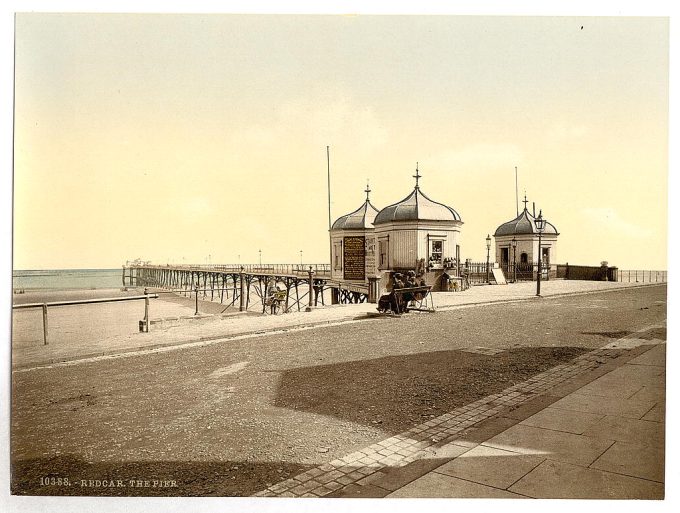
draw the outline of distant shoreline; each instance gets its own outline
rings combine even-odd
[[[121,269],[49,269],[39,270],[13,270],[12,277],[12,288],[15,294],[32,290],[45,291],[114,289],[124,287]]]

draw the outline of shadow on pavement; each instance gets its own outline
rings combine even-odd
[[[504,389],[557,365],[571,360],[588,350],[576,347],[529,347],[511,349],[491,356],[454,350],[395,356],[294,369],[283,372],[274,405],[280,407],[323,414],[397,433],[454,409]]]

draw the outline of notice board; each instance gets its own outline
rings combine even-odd
[[[495,280],[497,284],[501,285],[502,284],[507,284],[507,282],[502,269],[500,268],[492,268],[492,272]]]
[[[348,236],[343,238],[343,275],[345,280],[365,280],[365,236]]]

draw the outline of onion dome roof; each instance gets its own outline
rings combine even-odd
[[[501,236],[512,235],[538,234],[538,230],[535,223],[536,218],[525,208],[522,213],[519,214],[516,218],[501,225],[497,228],[494,234],[495,237]],[[554,225],[547,221],[545,223],[545,227],[542,233],[545,235],[560,235]]]
[[[366,193],[367,195],[365,202],[356,210],[337,219],[332,225],[331,230],[373,229],[373,223],[378,211],[370,202],[369,197],[370,190],[367,185]]]
[[[381,210],[375,218],[374,224],[397,222],[419,221],[423,220],[430,221],[455,221],[462,222],[460,215],[452,208],[441,203],[432,200],[421,191],[418,182],[420,175],[416,167],[416,185],[413,191],[407,197],[395,204],[388,206]]]

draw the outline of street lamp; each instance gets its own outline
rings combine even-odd
[[[486,268],[486,274],[487,284],[490,284],[490,276],[489,271],[490,273],[489,264],[490,258],[491,238],[489,234],[488,233],[486,240],[487,253]]]
[[[302,268],[303,265],[303,250],[300,250],[300,264]]]
[[[261,259],[262,254],[262,250],[260,249],[258,250],[259,254],[259,265],[261,268],[262,264],[262,257]]]
[[[517,241],[515,237],[514,236],[511,242],[511,243],[513,250],[513,283],[517,282],[516,281],[516,253]]]
[[[539,216],[535,220],[535,224],[539,235],[538,254],[538,262],[537,285],[537,289],[536,296],[540,296],[540,290],[542,269],[541,256],[542,251],[541,244],[541,238],[543,230],[544,230],[546,221],[542,216],[542,211],[543,210],[539,211]]]

